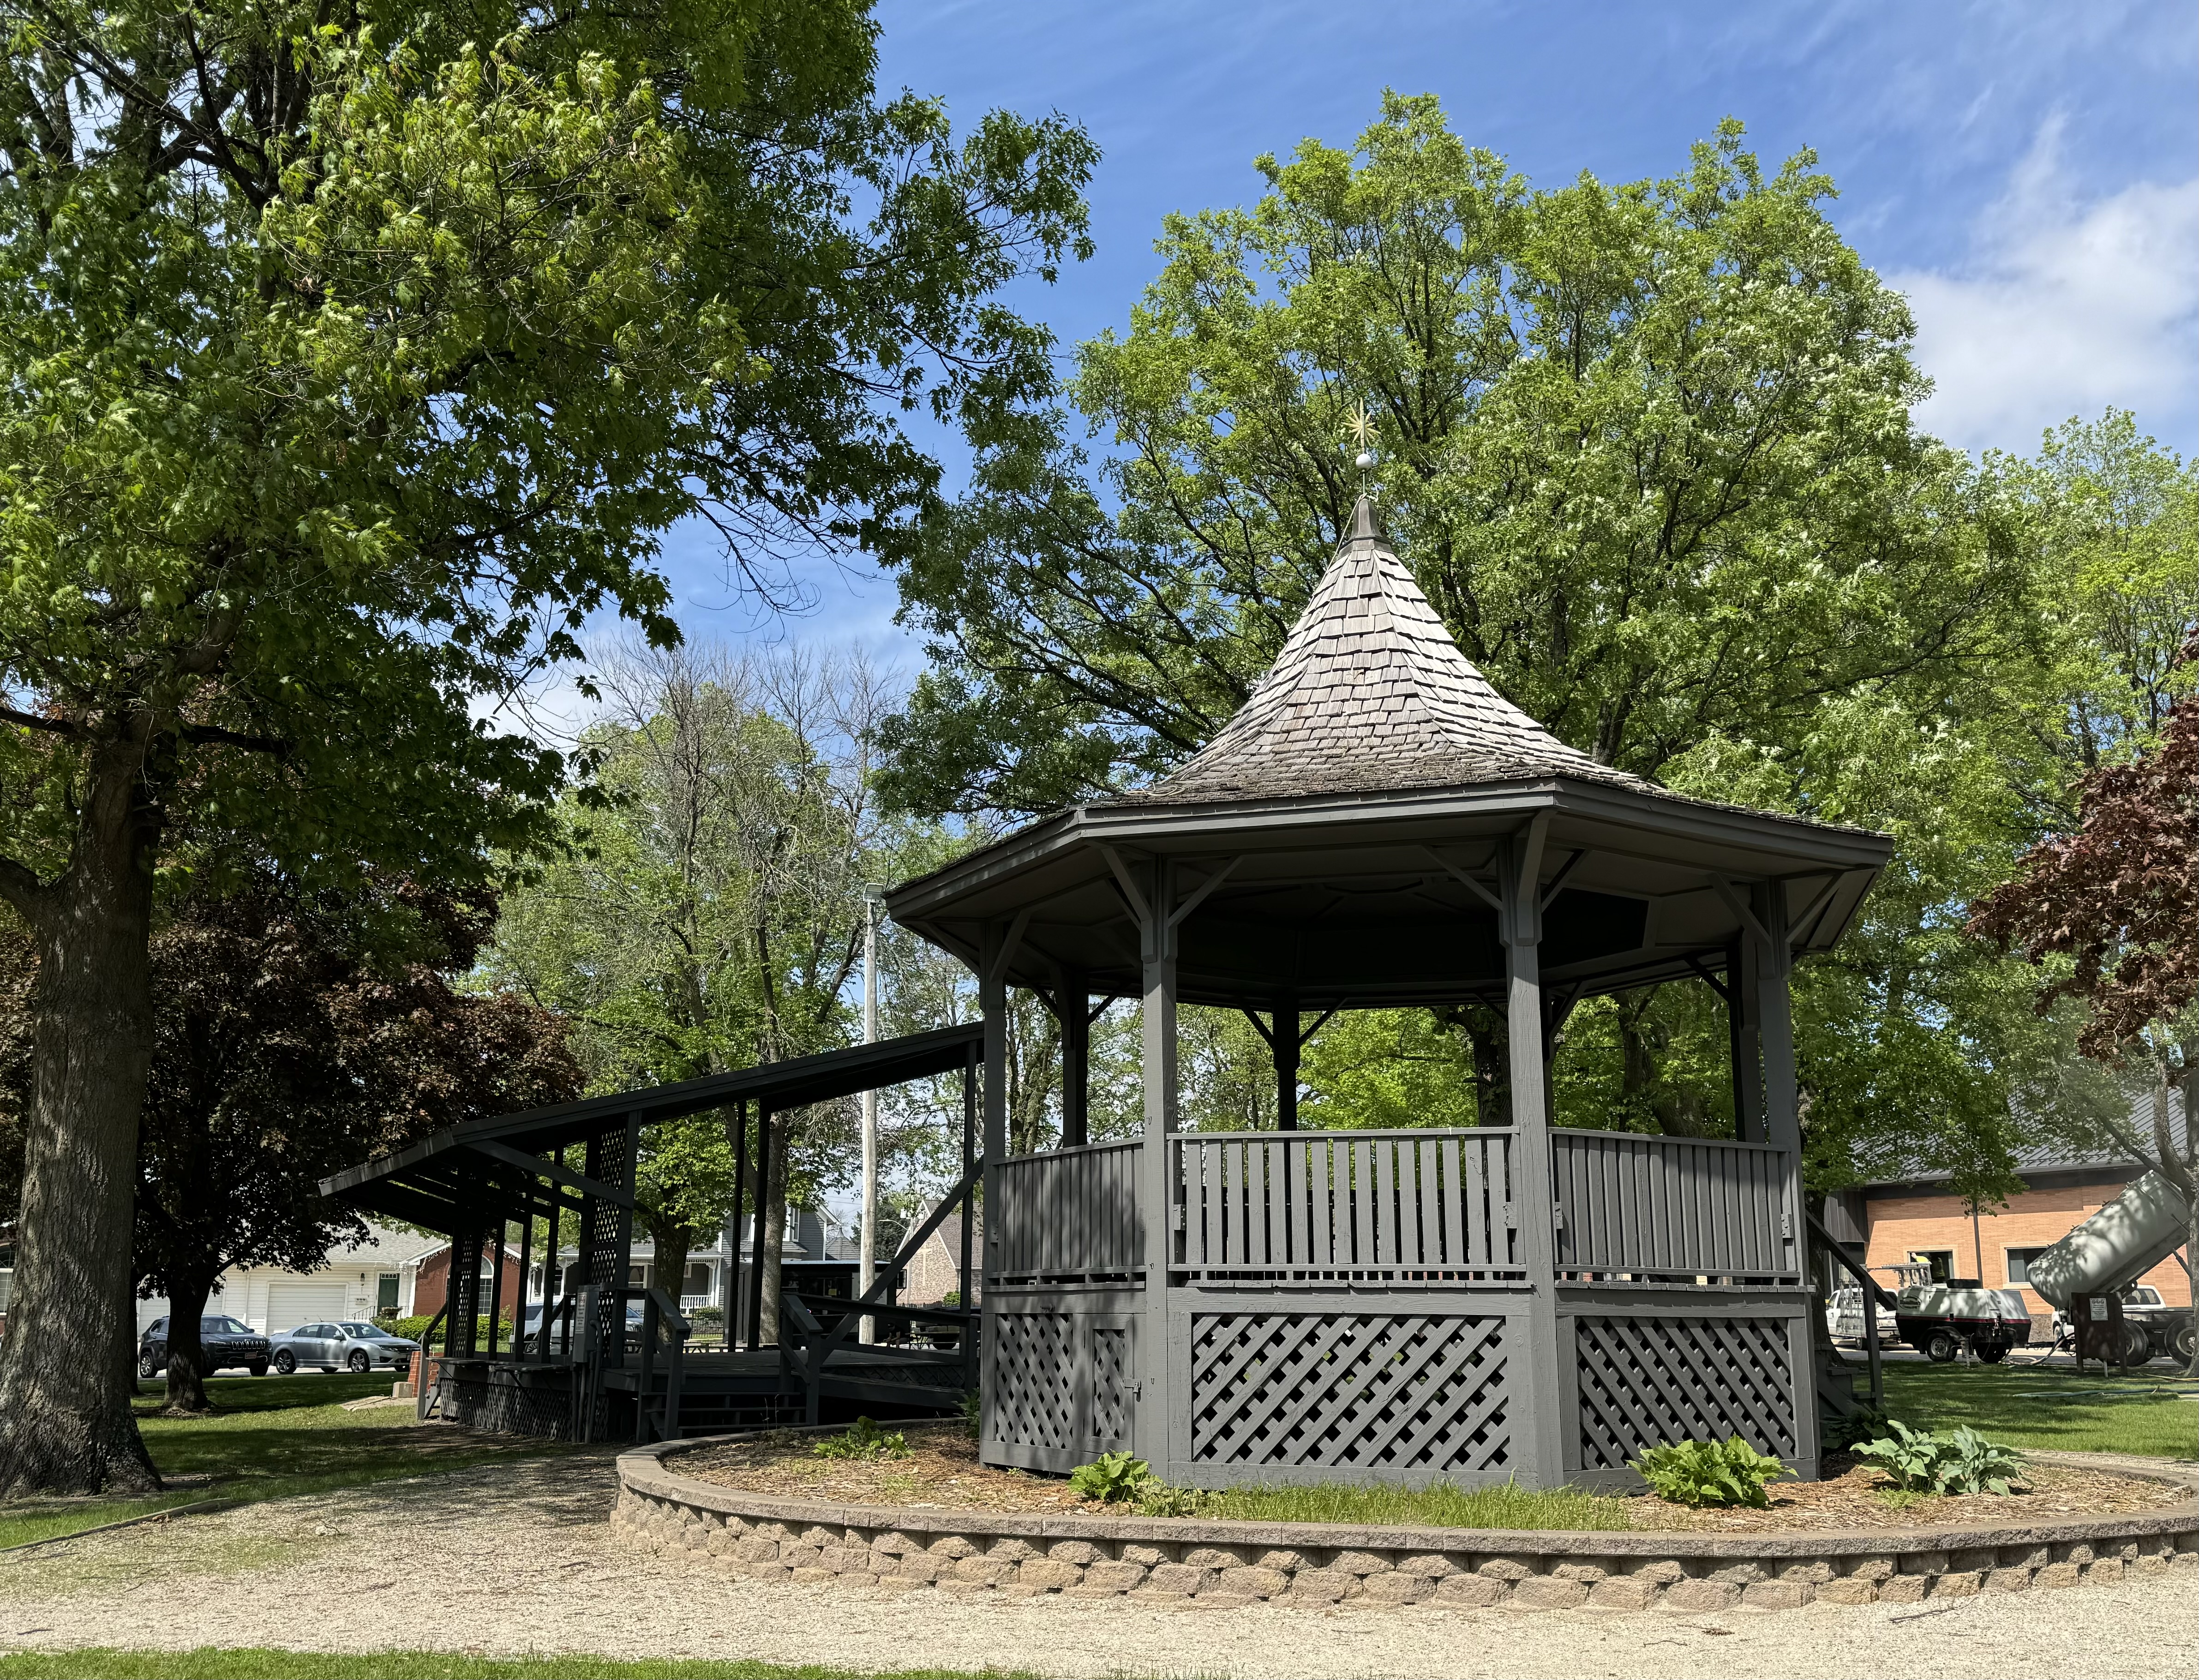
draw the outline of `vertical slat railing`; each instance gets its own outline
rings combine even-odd
[[[1000,1207],[989,1210],[1001,1238],[995,1268],[1001,1275],[1070,1275],[1130,1272],[1142,1263],[1142,1226],[1134,1201],[1134,1164],[1143,1142],[1135,1140],[1006,1159],[996,1167]]]
[[[1509,1202],[1509,1132],[1484,1129],[1467,1131],[1187,1135],[1172,1139],[1176,1265],[1199,1272],[1508,1269],[1513,1245],[1504,1221]]]
[[[1558,1254],[1566,1270],[1604,1275],[1779,1277],[1793,1273],[1796,1265],[1785,1199],[1784,1152],[1770,1145],[1613,1132],[1556,1130],[1552,1133],[1554,1185],[1561,1226]]]

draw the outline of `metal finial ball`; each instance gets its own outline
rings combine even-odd
[[[1360,470],[1364,471],[1370,470],[1377,464],[1378,458],[1374,452],[1366,451],[1362,452],[1356,458],[1355,465]]]

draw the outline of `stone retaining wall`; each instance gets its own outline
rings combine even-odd
[[[1146,1602],[1414,1605],[1699,1611],[1918,1601],[2115,1581],[2128,1574],[2199,1573],[2199,1502],[2121,1517],[2017,1526],[1747,1535],[1691,1532],[1537,1533],[1134,1519],[846,1505],[751,1495],[680,1474],[668,1461],[700,1441],[664,1444],[622,1455],[614,1526],[641,1544],[700,1553],[744,1578],[871,1587],[878,1592],[1128,1598]],[[2039,1454],[2038,1458],[2084,1463],[2077,1455]]]

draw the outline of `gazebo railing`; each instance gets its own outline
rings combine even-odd
[[[1138,1205],[1136,1172],[1143,1142],[1134,1140],[1003,1159],[994,1170],[999,1207],[989,1207],[989,1273],[996,1279],[1057,1280],[1128,1275],[1144,1266],[1144,1226]]]
[[[1172,1269],[1207,1275],[1375,1271],[1517,1276],[1517,1216],[1509,1130],[1477,1129],[1447,1132],[1424,1130],[1184,1135],[1172,1139],[1175,1207]]]
[[[1502,1280],[1524,1276],[1517,1246],[1520,1220],[1538,1206],[1551,1210],[1560,1276],[1641,1281],[1795,1281],[1801,1275],[1782,1151],[1765,1144],[1606,1131],[1553,1129],[1550,1135],[1552,1185],[1548,1195],[1531,1194],[1519,1182],[1515,1135],[1508,1128],[1465,1129],[1179,1135],[1170,1139],[1169,1270],[1211,1277],[1373,1272]],[[1009,1158],[996,1164],[989,1272],[1000,1282],[1128,1278],[1144,1267],[1144,1224],[1139,1207],[1139,1140]]]
[[[1785,1152],[1767,1144],[1607,1131],[1554,1129],[1550,1133],[1557,1257],[1561,1273],[1692,1282],[1698,1278],[1797,1281],[1800,1276],[1793,1211],[1787,1205]]]

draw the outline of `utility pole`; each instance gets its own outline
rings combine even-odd
[[[878,1209],[877,1141],[878,1095],[875,1088],[866,1088],[861,1094],[861,1194],[860,1223],[858,1295],[866,1295],[875,1282],[874,1251]],[[871,884],[864,888],[865,913],[863,1043],[875,1043],[878,1035],[878,987],[877,965],[878,916],[886,891],[883,885]],[[866,1345],[876,1341],[876,1317],[866,1314],[860,1327],[860,1341]]]

